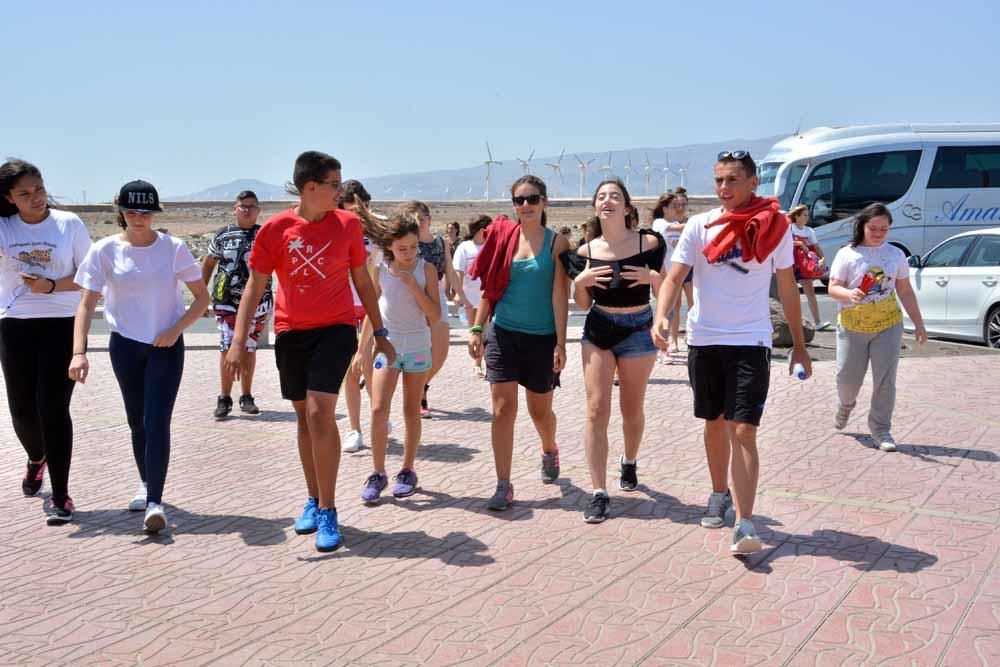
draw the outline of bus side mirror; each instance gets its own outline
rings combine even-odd
[[[910,267],[915,268],[921,268],[921,259],[920,255],[913,254],[909,256],[907,260]]]

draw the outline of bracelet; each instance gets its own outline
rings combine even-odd
[[[483,329],[484,328],[480,325],[476,325],[469,327],[468,332],[471,333],[482,333]]]
[[[86,352],[74,352],[72,356],[86,356]]]
[[[55,291],[56,287],[57,286],[55,281],[51,279],[47,279],[52,283],[52,285],[51,289],[46,292],[46,294],[51,294]]]

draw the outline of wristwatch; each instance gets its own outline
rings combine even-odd
[[[380,328],[373,331],[373,336],[378,337],[387,337],[389,332],[387,328],[383,326]]]

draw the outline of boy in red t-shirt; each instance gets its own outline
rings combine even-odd
[[[361,221],[352,213],[337,209],[341,183],[341,165],[334,157],[310,150],[296,159],[293,181],[300,197],[300,204],[269,219],[258,232],[249,261],[251,272],[240,303],[226,367],[237,376],[247,368],[246,340],[250,323],[271,273],[277,274],[275,317],[275,355],[283,398],[291,400],[297,416],[299,454],[309,495],[301,517],[294,523],[297,534],[316,533],[316,549],[330,552],[340,546],[341,541],[334,498],[341,450],[335,415],[338,393],[357,346],[353,301],[348,278],[352,279],[374,331],[376,348],[392,362],[396,358],[380,316],[375,290],[366,268]]]

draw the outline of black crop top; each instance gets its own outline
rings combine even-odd
[[[590,289],[594,304],[610,307],[628,307],[648,305],[650,298],[650,286],[646,284],[630,286],[630,281],[621,277],[622,266],[644,266],[657,271],[662,270],[666,249],[665,242],[659,234],[650,230],[639,230],[640,253],[618,260],[606,260],[579,255],[573,250],[564,251],[559,257],[569,277],[574,280],[586,267],[588,259],[593,267],[609,266],[613,269],[612,280],[606,283],[606,289]],[[658,243],[656,247],[643,250],[643,236],[656,236]]]

